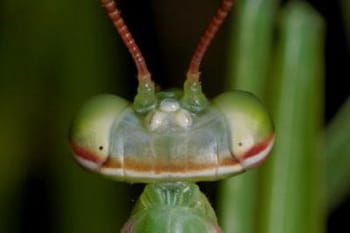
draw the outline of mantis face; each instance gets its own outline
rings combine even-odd
[[[225,93],[217,97],[210,103],[202,92],[199,78],[200,74],[199,69],[203,57],[210,43],[233,5],[234,0],[222,0],[219,8],[202,37],[195,51],[188,70],[183,92],[156,92],[145,61],[137,45],[122,18],[114,0],[100,0],[113,22],[135,62],[138,72],[139,87],[133,105],[119,97],[110,95],[99,96],[89,101],[80,111],[72,125],[70,133],[70,143],[75,157],[79,164],[88,169],[115,179],[134,182],[175,181],[192,181],[215,180],[236,174],[259,164],[266,158],[272,147],[274,140],[274,134],[271,120],[264,106],[251,94],[238,91]]]
[[[104,95],[91,100],[80,111],[73,124],[70,133],[70,143],[77,161],[86,168],[118,180],[123,180],[131,182],[152,182],[157,180],[168,181],[188,180],[192,181],[215,180],[236,174],[257,165],[265,159],[271,149],[274,140],[272,123],[264,106],[251,94],[239,91],[225,93],[215,98],[212,103],[208,103],[202,99],[202,104],[194,106],[203,97],[201,93],[186,93],[186,88],[184,94],[171,92],[160,92],[153,98],[155,102],[149,104],[146,111],[138,111],[135,107],[143,104],[137,104],[133,106],[126,101],[116,96]],[[195,99],[189,101],[188,96]]]

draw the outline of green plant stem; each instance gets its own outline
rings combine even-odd
[[[263,98],[266,86],[272,40],[272,34],[276,9],[278,4],[278,0],[247,0],[238,2],[236,11],[238,16],[237,22],[232,30],[231,43],[228,74],[229,74],[228,87],[231,90],[235,88],[252,92],[261,98]],[[224,181],[220,184],[219,193],[219,217],[223,229],[225,233],[253,233],[256,226],[256,221],[257,203],[259,196],[257,191],[258,183],[259,170],[254,170],[233,178]]]
[[[324,36],[322,19],[309,5],[301,1],[292,1],[286,7],[282,16],[280,40],[277,52],[272,100],[273,110],[273,116],[275,120],[277,141],[270,159],[264,169],[266,174],[263,186],[259,191],[263,196],[260,200],[262,205],[259,212],[260,219],[259,228],[259,233],[318,233],[323,232],[324,212],[322,201],[321,169],[323,156],[317,145],[319,145],[319,138],[323,113],[321,106],[323,98],[322,88],[323,78],[323,44]]]
[[[231,47],[229,48],[228,71],[229,76],[228,83],[229,89],[233,88],[250,91],[262,99],[265,93],[265,86],[267,86],[266,78],[268,74],[272,44],[273,31],[275,22],[275,16],[279,0],[244,0],[238,2],[236,7],[237,21],[232,24],[233,27],[231,35]]]
[[[349,167],[350,161],[350,126],[349,122],[350,116],[350,98],[348,98],[346,102],[342,107],[326,130],[325,137],[326,147],[326,151],[325,178],[327,185],[327,200],[328,208],[332,209],[338,205],[349,194],[350,186],[350,171]]]

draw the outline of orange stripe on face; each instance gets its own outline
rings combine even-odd
[[[217,167],[216,164],[198,163],[186,163],[186,161],[183,163],[175,163],[170,161],[168,162],[161,162],[153,163],[146,161],[127,159],[127,157],[124,161],[123,169],[127,170],[141,172],[147,172],[151,171],[157,173],[162,173],[166,172],[173,173],[183,172],[184,173],[192,171],[197,171],[204,170]],[[122,168],[122,164],[120,162],[110,158],[107,162],[103,164],[103,168]],[[149,157],[152,158],[152,156]]]
[[[135,160],[131,159],[124,159],[123,164],[122,164],[117,160],[111,157],[102,165],[104,169],[105,168],[125,169],[126,171],[147,172],[164,173],[168,172],[169,173],[188,173],[192,172],[205,171],[209,169],[216,169],[218,165],[220,167],[233,166],[240,163],[230,155],[225,159],[224,159],[217,164],[188,162],[184,161],[183,163],[175,163],[170,161],[168,162],[160,162],[160,161],[155,164],[148,161]]]

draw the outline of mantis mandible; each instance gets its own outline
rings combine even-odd
[[[233,91],[224,93],[209,101],[202,91],[200,79],[200,65],[209,45],[232,7],[234,0],[222,0],[221,4],[202,37],[192,57],[182,91],[157,91],[143,56],[127,27],[114,0],[100,0],[128,49],[137,67],[139,83],[136,96],[132,104],[120,97],[113,95],[101,95],[93,98],[84,105],[75,118],[70,129],[69,141],[76,161],[84,168],[119,181],[150,183],[146,187],[135,207],[130,219],[121,231],[125,233],[168,232],[203,232],[221,232],[214,212],[208,201],[193,182],[204,181],[214,181],[237,174],[259,165],[265,160],[272,148],[275,138],[273,124],[265,107],[254,95],[243,91]]]

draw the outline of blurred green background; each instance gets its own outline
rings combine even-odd
[[[349,90],[350,0],[331,1],[321,0],[306,1],[252,0],[240,0],[211,46],[202,64],[202,81],[204,90],[210,98],[225,90],[240,89],[252,91],[267,103],[275,120],[278,140],[271,158],[259,169],[221,183],[202,183],[201,188],[215,206],[222,226],[226,233],[297,232],[347,232],[347,214],[350,210],[350,111]],[[102,8],[98,0],[82,0],[20,1],[0,0],[0,95],[1,99],[0,162],[0,232],[92,232],[119,232],[144,185],[117,183],[86,172],[74,163],[67,144],[67,134],[70,122],[77,109],[88,97],[102,93],[113,93],[132,100],[137,88],[136,71],[132,60]],[[154,79],[161,89],[182,86],[189,61],[199,37],[219,4],[220,0],[118,0],[119,6],[128,25],[145,56]]]

